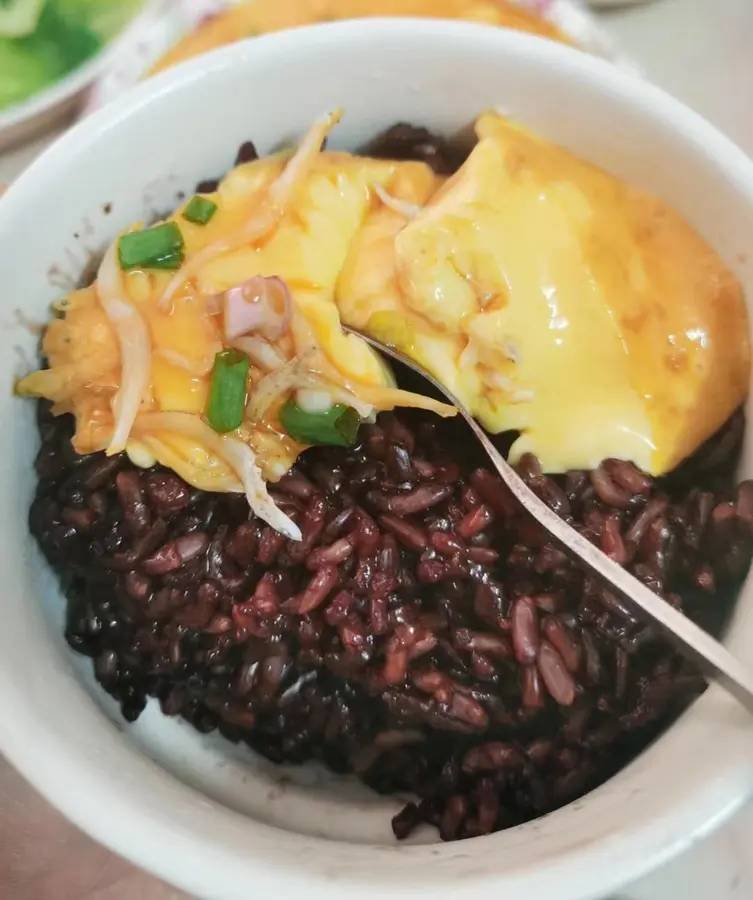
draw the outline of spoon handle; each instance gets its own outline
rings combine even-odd
[[[483,446],[502,479],[523,508],[577,561],[597,576],[618,595],[641,610],[644,618],[655,624],[684,657],[697,664],[706,676],[714,679],[753,715],[753,674],[718,641],[648,588],[625,569],[606,555],[555,513],[535,494],[494,446],[485,432],[454,395],[421,366],[390,347],[358,331],[344,327],[345,331],[356,334],[374,348],[422,376],[456,407]]]
[[[652,591],[625,569],[606,555],[556,514],[530,489],[494,446],[484,431],[466,411],[457,407],[483,445],[490,459],[506,484],[519,502],[565,549],[590,571],[598,576],[622,598],[640,608],[646,618],[656,625],[684,656],[697,664],[705,674],[715,679],[751,713],[753,713],[753,674],[718,641]]]

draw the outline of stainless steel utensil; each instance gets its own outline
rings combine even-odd
[[[494,446],[487,435],[456,397],[422,367],[398,351],[354,329],[344,329],[359,336],[379,352],[395,360],[424,378],[457,408],[480,442],[505,483],[519,502],[536,520],[571,556],[606,583],[611,590],[639,609],[643,616],[659,628],[684,656],[697,664],[707,676],[715,679],[749,711],[753,714],[753,674],[719,642],[653,592],[554,513],[525,483]]]

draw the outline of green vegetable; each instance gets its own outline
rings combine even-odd
[[[61,79],[97,54],[108,40],[121,31],[143,5],[144,0],[0,0],[0,110],[23,101]]]
[[[18,38],[33,33],[36,29],[41,16],[45,0],[0,0],[0,37]]]
[[[42,90],[49,84],[57,80],[62,74],[58,61],[53,58],[47,58],[36,52],[30,53],[20,45],[27,43],[27,39],[16,40],[0,39],[0,110],[20,102],[29,96]]]
[[[222,433],[233,431],[241,425],[246,403],[247,379],[250,364],[246,355],[236,350],[228,350],[216,354],[214,364],[207,411],[207,418],[211,427],[217,432]]]
[[[69,22],[75,22],[85,26],[102,40],[108,40],[116,36],[144,5],[144,0],[47,0],[55,5],[59,12],[60,16]]]
[[[217,204],[207,198],[203,197],[199,195],[195,195],[188,203],[185,207],[182,214],[183,218],[192,223],[200,225],[206,225],[214,215],[217,210]]]
[[[353,408],[342,405],[336,405],[324,413],[310,413],[302,409],[294,401],[287,401],[280,410],[280,421],[287,434],[296,441],[305,444],[315,444],[341,446],[350,446],[355,443],[360,423],[360,417]]]
[[[179,227],[173,220],[154,227],[121,235],[118,245],[118,253],[121,269],[146,268],[168,270],[178,269],[183,262],[185,253],[184,240]]]

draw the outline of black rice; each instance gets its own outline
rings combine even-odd
[[[153,695],[167,715],[181,715],[204,733],[215,729],[276,761],[322,760],[338,772],[354,772],[381,794],[410,791],[417,797],[394,821],[395,835],[403,839],[421,822],[435,824],[446,841],[481,834],[520,823],[565,804],[604,781],[645,747],[705,685],[696,673],[624,605],[576,567],[519,508],[497,477],[473,458],[458,459],[457,447],[469,445],[456,424],[421,415],[382,415],[353,449],[321,448],[308,451],[272,492],[304,531],[302,543],[289,542],[249,513],[244,497],[197,492],[166,469],[139,470],[125,456],[77,458],[70,448],[71,418],[53,419],[41,403],[37,493],[30,512],[31,531],[63,583],[68,600],[66,637],[73,648],[93,658],[96,678],[133,721]],[[696,458],[690,482],[650,479],[629,464],[606,461],[596,472],[547,478],[532,457],[522,461],[521,471],[576,527],[705,627],[719,631],[753,552],[749,482],[735,489],[729,477],[740,444],[737,439],[709,470]],[[736,415],[724,431],[740,430]]]

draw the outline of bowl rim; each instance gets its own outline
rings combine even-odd
[[[25,688],[6,675],[0,679],[0,748],[12,764],[58,809],[97,840],[166,880],[202,897],[240,897],[248,883],[264,898],[283,887],[306,889],[315,900],[349,900],[356,889],[360,900],[381,898],[387,893],[453,900],[499,884],[500,873],[493,868],[495,845],[504,839],[510,845],[537,834],[541,823],[580,808],[578,803],[510,831],[455,844],[377,846],[352,844],[296,834],[248,819],[186,786],[120,738],[120,731],[83,695],[75,701],[98,726],[100,747],[109,753],[99,766],[91,766],[81,751],[87,740],[60,716],[53,721],[41,717],[27,702]],[[689,792],[678,766],[663,774],[674,803],[657,810],[647,797],[636,818],[616,828],[612,816],[594,815],[590,840],[575,841],[531,865],[504,871],[509,900],[532,896],[573,900],[601,897],[640,876],[703,837],[740,806],[753,789],[753,758],[737,740],[719,742],[723,765],[713,765]],[[452,41],[471,50],[480,47],[546,62],[574,79],[603,79],[625,103],[652,107],[681,133],[703,144],[708,157],[724,164],[753,208],[753,161],[707,121],[658,88],[582,52],[536,37],[473,24],[413,19],[370,20],[367,42]],[[10,188],[0,204],[0,232],[13,221],[14,211],[35,195],[37,176],[48,169],[66,168],[77,152],[119,125],[144,104],[190,88],[192,83],[254,57],[257,65],[280,56],[290,58],[300,46],[324,52],[336,42],[353,50],[364,37],[362,21],[326,23],[254,38],[191,60],[148,80],[76,126],[42,154]],[[728,738],[748,724],[714,686],[680,720],[686,722],[701,715],[727,729]],[[454,864],[484,855],[485,865],[459,881],[451,877]],[[132,791],[114,775],[120,759],[139,775],[139,791]],[[654,745],[623,771],[636,775],[650,766]],[[71,691],[81,692],[71,672]],[[605,785],[587,796],[604,796]]]
[[[622,49],[603,21],[578,0],[553,0],[543,13],[546,20],[552,22],[574,41],[576,48],[608,60],[618,67],[637,75],[643,75],[643,70],[639,63]],[[176,41],[197,32],[201,15],[214,10],[221,12],[234,4],[235,0],[215,0],[209,3],[204,0],[196,10],[196,21],[184,30],[178,27],[176,36],[164,47],[158,39],[157,44],[138,64],[124,58],[121,71],[120,58],[128,51],[127,46],[110,61],[84,106],[83,115],[90,114],[121,95],[143,79],[149,69],[160,60]],[[515,4],[534,12],[535,0],[511,0]],[[148,39],[150,22],[143,22],[138,37]],[[117,76],[117,82],[109,83],[111,76]],[[176,20],[181,17],[182,13],[176,13]],[[367,18],[389,18],[375,16]]]

